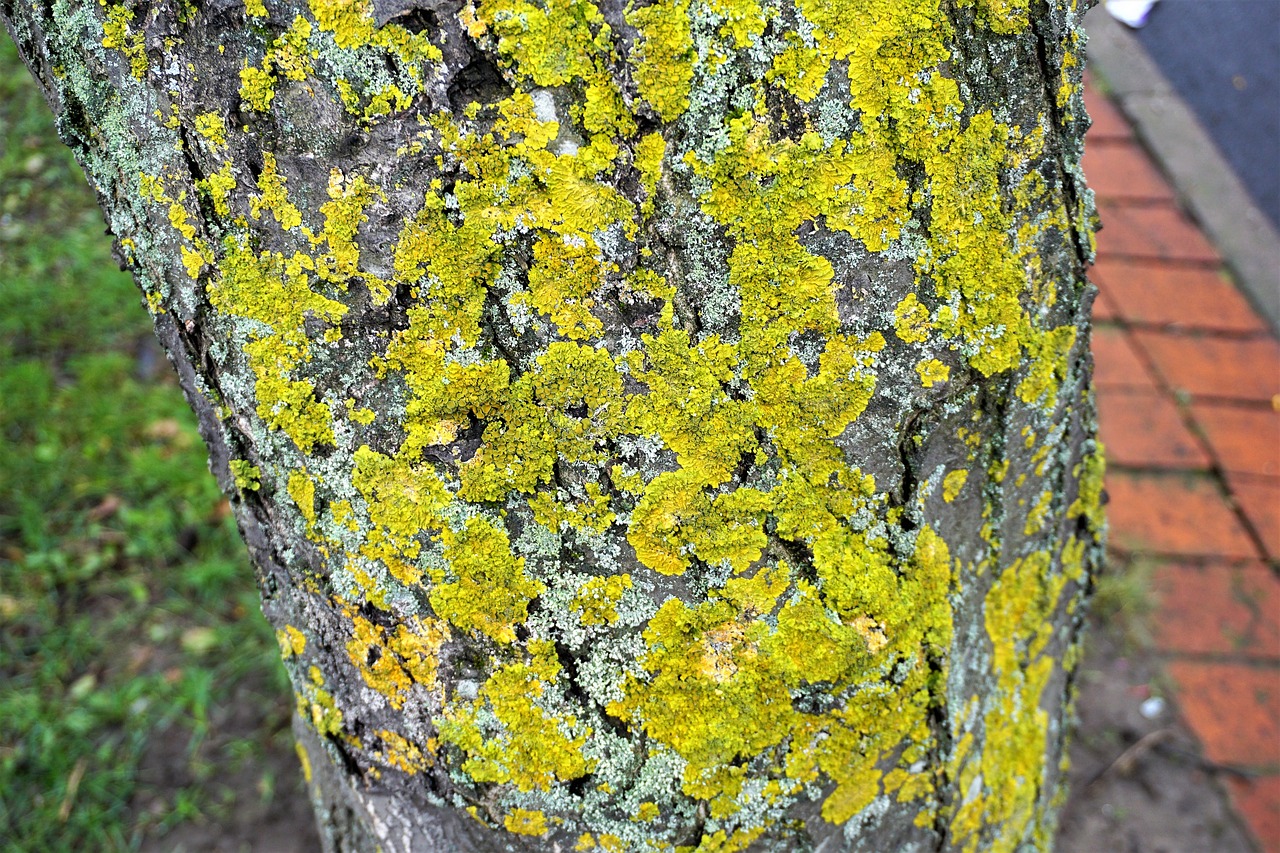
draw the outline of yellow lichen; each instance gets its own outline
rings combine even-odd
[[[306,644],[306,636],[299,630],[291,625],[286,625],[283,629],[276,631],[276,639],[282,655],[284,658],[300,656],[305,650]]]
[[[612,624],[618,620],[617,603],[632,585],[631,576],[625,575],[592,578],[581,586],[569,606],[578,616],[579,621],[585,625],[605,625]]]
[[[240,72],[241,85],[239,91],[241,99],[251,109],[258,112],[264,112],[268,111],[275,94],[274,89],[274,79],[270,73],[262,69],[250,66],[246,63]]]
[[[103,24],[103,36],[101,43],[103,47],[120,51],[128,59],[132,76],[138,80],[142,80],[147,69],[147,60],[145,50],[145,36],[143,32],[133,30],[135,12],[127,5],[122,3],[107,7],[107,17]]]
[[[376,625],[357,613],[349,613],[352,623],[352,638],[346,645],[349,657],[367,684],[384,697],[393,708],[400,709],[408,699],[415,684],[430,692],[436,691],[441,647],[451,636],[446,624],[434,619],[413,619],[398,625],[392,631]]]
[[[546,818],[542,811],[514,808],[504,818],[504,826],[508,831],[519,835],[540,836],[546,833],[548,829]]]
[[[1106,469],[1105,449],[1101,442],[1095,442],[1095,446],[1073,470],[1073,474],[1077,479],[1077,496],[1068,508],[1067,518],[1085,517],[1091,532],[1100,533],[1105,525],[1105,512],[1102,497]]]
[[[430,601],[437,614],[462,630],[481,632],[502,643],[512,643],[516,640],[514,626],[526,620],[528,603],[546,588],[524,572],[524,559],[512,555],[507,534],[491,523],[480,518],[469,518],[460,532],[445,528],[441,537],[450,572],[441,574],[430,594]]]
[[[232,459],[228,464],[237,488],[243,491],[257,491],[260,486],[261,469],[244,460]]]
[[[905,342],[912,343],[919,343],[927,340],[931,327],[929,311],[919,301],[915,294],[911,293],[901,300],[894,312],[895,330],[898,337]]]
[[[923,387],[928,388],[948,380],[950,375],[950,367],[935,359],[928,359],[920,362],[915,366]]]
[[[419,746],[393,731],[382,729],[377,731],[376,735],[382,746],[374,752],[374,758],[382,764],[410,775],[419,774],[432,764],[430,753],[425,756]]]
[[[529,660],[507,664],[497,669],[480,688],[477,699],[452,703],[437,724],[442,740],[459,748],[467,756],[461,767],[477,782],[513,783],[519,791],[546,790],[556,781],[570,781],[591,772],[591,765],[580,753],[589,731],[573,717],[558,715],[542,707],[538,700],[546,700],[561,672],[552,643],[532,639],[527,645]]]
[[[226,125],[222,117],[216,113],[208,112],[197,115],[195,119],[195,129],[199,134],[210,142],[215,149],[225,147],[227,143],[226,132]]]
[[[629,59],[633,66],[633,76],[640,95],[664,121],[674,121],[688,108],[693,75],[694,53],[687,0],[676,0],[631,9],[626,16],[627,22],[638,30],[637,44]]]

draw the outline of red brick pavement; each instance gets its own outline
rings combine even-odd
[[[1154,643],[1165,660],[1181,715],[1202,742],[1207,759],[1244,772],[1225,778],[1237,810],[1267,853],[1280,853],[1280,344],[1232,283],[1215,248],[1176,203],[1176,193],[1141,147],[1120,111],[1090,85],[1085,96],[1095,123],[1088,137],[1084,168],[1097,197],[1103,229],[1098,236],[1098,261],[1090,276],[1101,292],[1095,306],[1094,357],[1102,439],[1107,446],[1112,551],[1153,561]]]

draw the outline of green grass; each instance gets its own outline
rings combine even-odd
[[[241,797],[217,781],[223,768],[251,763],[265,741],[279,740],[290,700],[273,639],[259,611],[251,569],[217,486],[207,471],[205,450],[168,365],[150,343],[150,324],[131,279],[117,270],[91,190],[53,132],[52,117],[7,38],[0,37],[0,838],[5,851],[130,850],[184,821],[215,821]],[[210,722],[230,696],[257,703],[267,730],[211,739]],[[175,742],[182,786],[169,790],[146,784],[140,769],[149,753],[172,754]],[[260,786],[268,797],[274,780],[264,777]]]

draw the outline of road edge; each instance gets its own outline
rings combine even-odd
[[[1199,223],[1220,253],[1245,295],[1275,333],[1280,334],[1280,235],[1246,192],[1244,186],[1186,103],[1181,99],[1136,37],[1098,5],[1086,15],[1085,26],[1088,37],[1086,53],[1090,69],[1099,77],[1141,141],[1168,176],[1185,208]]]

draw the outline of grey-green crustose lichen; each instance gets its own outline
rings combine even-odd
[[[785,829],[798,803],[812,801],[829,824],[852,824],[887,798],[912,805],[919,828],[948,832],[959,849],[1008,849],[1047,832],[1038,787],[1009,782],[1041,777],[1047,723],[1038,705],[1053,666],[1040,627],[1083,583],[1082,552],[1097,529],[1066,537],[1049,526],[1054,491],[1032,482],[1013,508],[996,506],[1002,462],[955,433],[966,454],[902,495],[859,468],[842,444],[877,395],[956,416],[974,403],[969,385],[1006,378],[1011,403],[1036,424],[1025,450],[1077,497],[1069,512],[1096,525],[1096,457],[1072,467],[1051,454],[1077,396],[1075,325],[1056,303],[1080,296],[1042,263],[1043,249],[1087,216],[1042,168],[1061,117],[982,103],[956,69],[959,20],[1009,44],[1032,26],[1027,2],[689,0],[632,6],[613,18],[587,0],[471,0],[457,12],[463,32],[500,72],[483,98],[452,104],[442,79],[451,45],[392,20],[379,25],[371,1],[313,0],[299,13],[254,0],[241,9],[253,48],[225,60],[236,73],[237,110],[156,106],[157,122],[212,165],[192,188],[181,158],[129,164],[136,216],[163,221],[191,284],[153,287],[152,310],[193,298],[218,336],[213,357],[244,366],[249,382],[224,388],[232,421],[259,453],[235,467],[287,506],[324,569],[301,582],[342,616],[348,661],[389,715],[363,722],[311,657],[304,624],[280,627],[303,713],[326,736],[374,758],[366,775],[444,773],[476,819],[512,834],[569,840],[581,850],[737,850]],[[987,702],[949,696],[954,606],[964,577],[986,577],[983,628],[992,653]],[[302,161],[307,144],[335,146],[296,112],[304,102],[370,135],[405,127],[394,163],[350,163],[322,175]],[[146,49],[141,6],[106,2],[93,19],[102,49],[118,53],[134,81],[167,73]],[[843,253],[909,274],[914,287],[889,305],[875,305],[848,284]],[[943,506],[982,505],[986,552],[960,551],[928,513]],[[256,164],[236,159],[257,124],[272,118],[287,129]],[[1051,99],[1055,110],[1074,108],[1072,58]],[[1026,541],[1009,549],[999,514],[1019,516]],[[967,782],[962,802],[941,798],[942,773]],[[390,221],[395,238],[378,248],[366,236]],[[996,727],[1010,733],[999,745],[975,743]],[[1074,36],[1054,48],[1074,58]]]

